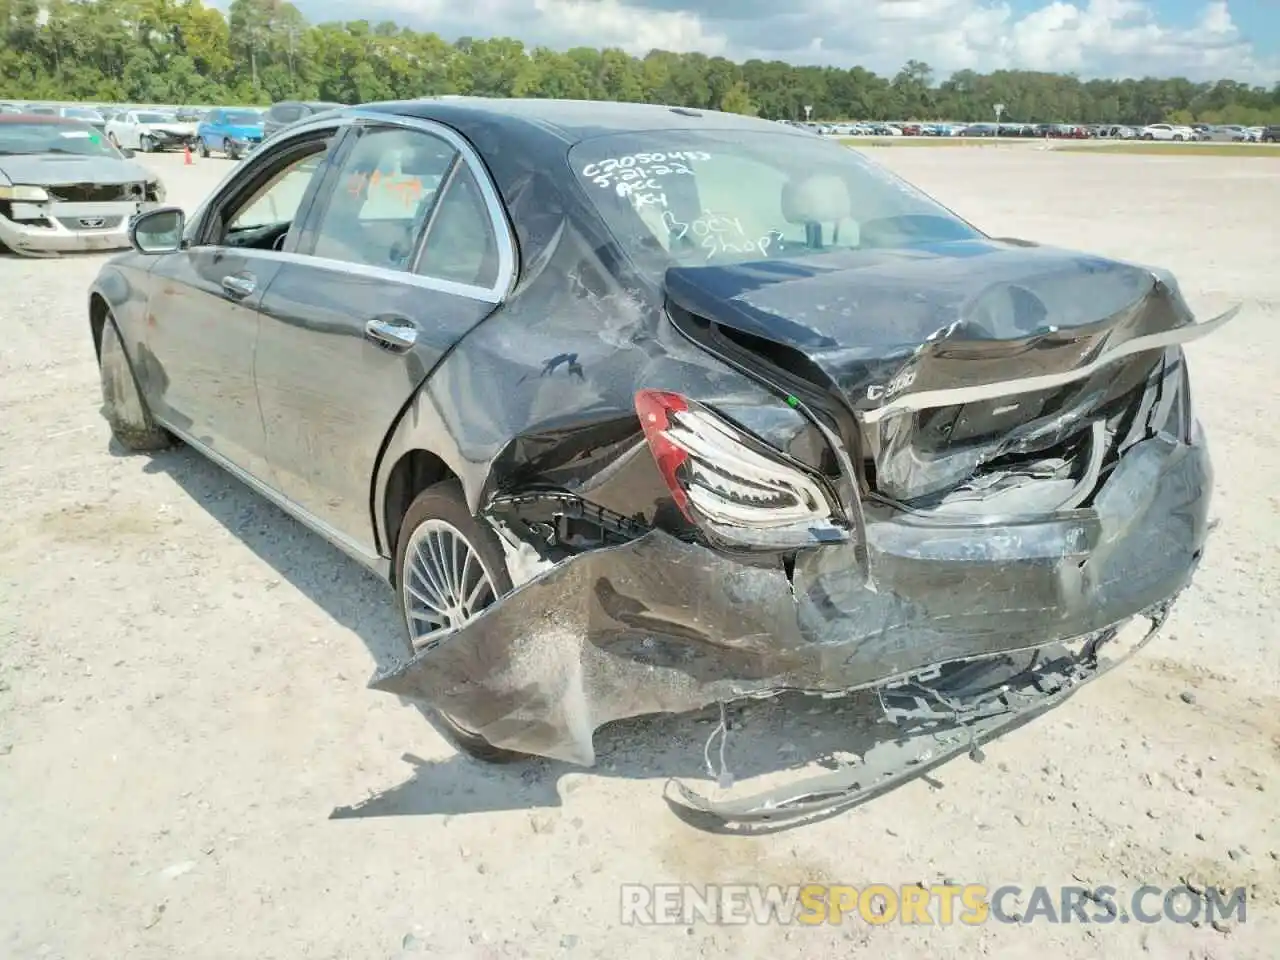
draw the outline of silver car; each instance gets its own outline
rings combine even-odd
[[[166,197],[163,186],[155,173],[131,159],[132,151],[119,151],[95,128],[84,122],[46,115],[0,114],[0,246],[22,255],[115,249],[129,246],[127,227],[131,217],[157,206]]]

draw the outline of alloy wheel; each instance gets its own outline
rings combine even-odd
[[[475,548],[457,528],[444,520],[428,519],[414,529],[405,551],[401,576],[401,594],[411,639],[415,652],[431,645],[436,640],[466,623],[497,599],[492,578],[483,565]]]

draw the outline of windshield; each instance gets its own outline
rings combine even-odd
[[[136,114],[138,122],[145,124],[174,122],[176,118],[171,114],[167,114],[152,112],[141,112]]]
[[[98,131],[83,123],[0,122],[0,155],[42,154],[46,153],[117,157],[121,156],[102,136]]]
[[[261,125],[263,119],[261,114],[253,112],[236,112],[226,114],[224,122],[226,125],[237,126],[256,126]]]
[[[882,248],[978,237],[982,234],[918,190],[854,151],[826,140],[764,130],[708,131],[679,130],[610,135],[583,141],[569,151],[571,167],[617,240],[643,266],[664,271],[666,267],[811,255],[834,249]]]

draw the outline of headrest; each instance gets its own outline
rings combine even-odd
[[[781,199],[782,213],[788,223],[797,224],[837,222],[852,216],[852,204],[845,181],[838,176],[817,175],[788,181],[783,187]]]

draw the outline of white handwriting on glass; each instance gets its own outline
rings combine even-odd
[[[580,174],[600,187],[605,188],[615,185],[634,183],[638,181],[652,183],[652,178],[678,174],[690,176],[693,172],[686,161],[710,160],[711,155],[704,151],[680,151],[663,153],[639,153],[616,158],[608,158],[585,165]],[[653,184],[648,190],[661,189]]]
[[[706,251],[706,260],[725,254],[753,254],[766,255],[773,241],[769,235],[754,239],[748,236],[739,219],[735,217],[727,217],[704,210],[702,217],[687,223],[677,219],[668,210],[663,213],[663,220],[673,239],[677,241],[690,237],[702,249]]]
[[[618,183],[615,188],[617,195],[631,200],[633,206],[637,209],[648,206],[660,206],[665,208],[668,204],[666,195],[660,184],[651,179],[644,181],[635,181],[627,183]]]

